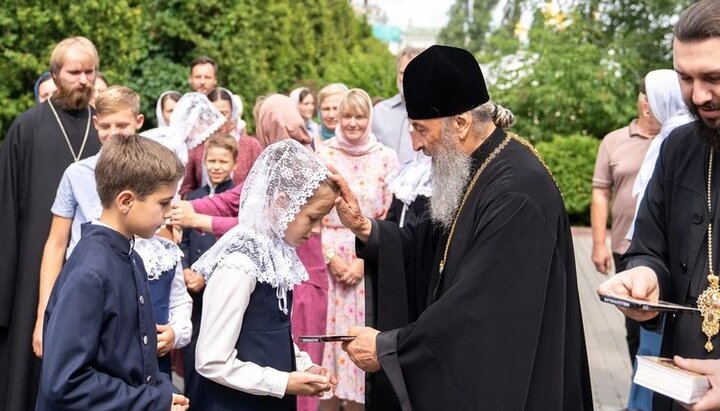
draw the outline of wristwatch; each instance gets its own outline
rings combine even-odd
[[[330,249],[325,250],[324,255],[324,260],[326,265],[328,265],[332,259],[336,256],[336,253],[334,249],[330,248]]]

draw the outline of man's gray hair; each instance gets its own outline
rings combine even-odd
[[[403,57],[407,57],[411,59],[411,60],[424,51],[424,49],[419,47],[407,46],[406,46],[398,52],[396,59],[396,63],[399,65],[400,61]]]

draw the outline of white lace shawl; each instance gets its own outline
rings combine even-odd
[[[169,126],[175,135],[184,143],[188,150],[192,149],[201,144],[221,127],[225,123],[226,119],[209,100],[206,95],[196,92],[191,92],[183,95],[178,102],[175,107],[169,121]]]
[[[146,270],[149,282],[157,279],[165,272],[176,267],[183,255],[179,247],[173,242],[158,236],[147,239],[136,237],[134,248],[142,259]]]
[[[234,262],[243,260],[232,257],[238,253],[249,259],[256,268],[247,271],[258,280],[276,288],[281,310],[286,311],[285,293],[307,279],[308,275],[294,248],[284,240],[285,230],[329,173],[327,169],[313,153],[293,139],[287,139],[270,145],[263,151],[254,164],[243,187],[240,201],[239,224],[224,235],[191,267],[208,281],[219,264],[234,266]]]

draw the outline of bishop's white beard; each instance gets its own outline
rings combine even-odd
[[[460,151],[457,147],[449,127],[444,127],[440,141],[436,150],[432,154],[433,194],[429,202],[431,219],[446,230],[450,228],[454,216],[458,208],[470,176],[470,169],[472,162],[471,157]]]

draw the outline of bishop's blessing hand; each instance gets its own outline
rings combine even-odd
[[[358,203],[357,199],[351,190],[346,180],[341,176],[330,166],[328,166],[333,173],[329,176],[338,186],[340,190],[340,194],[336,199],[335,204],[338,215],[342,224],[353,232],[361,241],[366,242],[369,236],[372,225],[370,219],[363,214]]]

